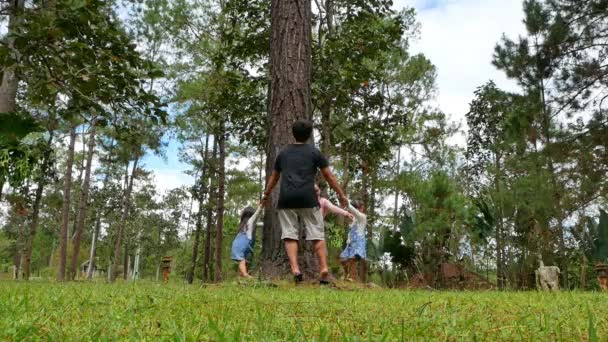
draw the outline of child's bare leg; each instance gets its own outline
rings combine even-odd
[[[246,278],[251,278],[247,271],[246,261],[244,260],[240,260],[238,266],[240,276]]]
[[[342,260],[340,261],[343,268],[344,279],[347,279],[349,277],[348,272],[348,261],[346,260]]]
[[[298,242],[297,240],[285,239],[284,242],[290,265],[292,274],[297,275],[295,274],[300,274],[300,272],[297,258],[298,250]]]
[[[357,275],[356,260],[353,258],[349,260],[350,276],[353,281],[357,281]]]
[[[326,244],[324,240],[318,240],[314,241],[314,249],[316,254],[317,254],[319,261],[320,276],[323,278],[327,277],[328,273],[327,258],[326,248]]]

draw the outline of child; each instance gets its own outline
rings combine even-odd
[[[354,218],[349,229],[347,245],[340,257],[345,274],[347,278],[347,269],[350,269],[350,278],[346,280],[356,280],[357,274],[355,262],[366,258],[366,239],[365,234],[366,230],[367,218],[364,205],[362,201],[358,201],[353,204],[349,203],[348,207],[349,211],[353,214]]]
[[[247,266],[248,258],[252,255],[255,242],[253,238],[257,219],[262,210],[262,206],[258,206],[257,210],[251,207],[246,207],[241,214],[239,230],[232,244],[231,258],[238,263],[239,276],[245,278],[252,278],[247,271]]]
[[[319,202],[319,206],[321,211],[322,216],[325,217],[329,213],[331,213],[342,216],[348,219],[353,219],[353,215],[347,211],[336,206],[327,199],[321,196],[321,191],[319,186],[315,183],[315,191]]]

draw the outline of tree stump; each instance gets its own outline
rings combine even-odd
[[[167,283],[169,281],[169,277],[171,272],[171,265],[173,260],[173,256],[166,256],[164,257],[163,257],[161,262],[162,264],[162,270],[163,282]]]

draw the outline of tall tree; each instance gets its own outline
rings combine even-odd
[[[210,201],[207,201],[206,216],[206,223],[205,240],[203,262],[203,281],[209,281],[211,277],[211,263],[212,253],[211,244],[213,236],[212,232],[214,224],[214,205],[218,199],[217,181],[218,147],[217,136],[214,136],[214,143],[212,155],[209,168],[209,176],[211,180],[209,185],[210,189],[209,196]]]
[[[3,69],[2,77],[0,87],[0,113],[10,113],[15,111],[16,107],[16,98],[19,79],[15,66],[11,66]],[[19,31],[22,18],[25,0],[12,0],[8,6],[9,16],[7,39],[6,45],[9,50],[13,50],[15,47],[15,37],[12,35]]]
[[[216,218],[217,216],[215,243],[215,269],[214,267],[215,274],[214,278],[215,282],[220,282],[222,278],[222,257],[223,247],[222,243],[223,239],[224,219],[225,209],[225,193],[226,173],[225,169],[226,157],[226,141],[225,124],[222,120],[220,124],[218,140],[219,149],[218,172],[218,186],[217,209]]]
[[[57,281],[64,281],[65,279],[67,259],[68,243],[68,231],[70,212],[72,177],[72,171],[76,138],[76,128],[73,123],[69,129],[69,142],[63,182],[63,194],[62,219],[60,229],[60,254],[57,275]]]
[[[84,179],[81,186],[81,192],[78,204],[78,215],[76,221],[76,228],[74,233],[72,257],[69,271],[70,279],[72,280],[76,277],[78,269],[78,262],[80,251],[81,239],[84,228],[87,214],[92,165],[95,147],[97,123],[94,119],[89,128],[89,133],[87,150],[86,155],[86,161],[84,173]]]
[[[52,159],[52,145],[54,136],[54,132],[50,130],[48,141],[44,144],[42,144],[43,150],[43,155],[40,167],[37,173],[37,183],[29,226],[29,230],[26,236],[23,250],[21,254],[21,260],[20,265],[24,280],[29,280],[31,269],[30,270],[34,240],[38,229],[40,213],[44,190],[47,184],[49,175],[47,174],[50,170]]]
[[[499,289],[504,289],[506,285],[505,261],[504,257],[505,249],[504,245],[505,237],[503,205],[502,201],[504,177],[504,157],[508,153],[506,143],[506,123],[511,105],[509,95],[499,90],[492,81],[475,91],[476,97],[470,105],[470,112],[466,114],[467,122],[470,132],[467,138],[467,148],[466,155],[471,176],[476,179],[475,185],[483,182],[485,170],[489,170],[487,175],[493,187],[490,197],[493,201],[492,221],[496,224],[493,228],[495,232],[497,283]]]
[[[132,169],[130,173],[128,172],[130,163],[127,161],[125,168],[125,186],[122,200],[120,222],[119,220],[114,245],[113,261],[112,266],[108,271],[110,275],[110,281],[114,282],[118,274],[118,265],[120,264],[121,252],[123,245],[123,236],[127,219],[129,215],[131,196],[133,190],[133,186],[140,157],[141,156],[136,156],[132,164]]]
[[[297,1],[293,0],[272,0],[271,5],[270,81],[269,90],[268,129],[266,172],[267,178],[271,174],[276,157],[284,146],[294,142],[291,132],[291,126],[297,119],[311,119],[312,114],[311,101],[311,61],[312,57],[311,42],[311,21],[312,17],[310,0]],[[280,229],[275,211],[278,200],[279,190],[275,190],[271,196],[270,205],[271,209],[266,211],[263,229],[262,263],[263,271],[267,274],[273,274],[285,267],[285,255],[282,245]]]
[[[204,166],[196,185],[194,191],[198,204],[198,209],[196,217],[196,221],[193,246],[191,261],[187,276],[187,280],[189,284],[193,283],[196,266],[198,259],[198,254],[200,247],[200,238],[203,224],[202,220],[205,209],[205,202],[207,194],[210,190],[208,186],[209,182],[209,178],[208,174],[209,170],[209,135],[205,137],[204,151],[202,154]]]
[[[538,138],[533,141],[535,151],[539,151],[537,167],[537,173],[546,172],[552,195],[552,210],[547,220],[541,221],[541,225],[545,231],[549,232],[554,221],[557,238],[559,260],[563,287],[568,287],[568,269],[569,259],[567,243],[568,232],[565,222],[571,213],[566,206],[569,201],[568,181],[564,178],[567,161],[563,158],[571,147],[559,143],[563,136],[561,121],[564,116],[572,115],[579,107],[579,100],[589,96],[588,89],[595,84],[580,88],[580,76],[575,76],[577,72],[566,66],[568,58],[564,59],[564,42],[571,40],[568,24],[564,20],[563,12],[552,13],[551,6],[558,4],[552,0],[546,3],[536,0],[527,0],[523,3],[527,35],[514,41],[506,37],[497,45],[493,63],[521,85],[525,92],[536,105],[529,108],[533,110],[531,124]],[[552,90],[554,84],[558,90],[574,78],[580,92],[573,98],[563,101],[558,92]],[[565,103],[559,107],[553,104],[561,102]]]

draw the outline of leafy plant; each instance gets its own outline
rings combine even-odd
[[[593,260],[597,262],[608,262],[608,214],[605,210],[600,210],[599,221],[596,222],[593,218],[588,218],[587,223],[587,241],[589,242],[586,253],[589,260]]]

